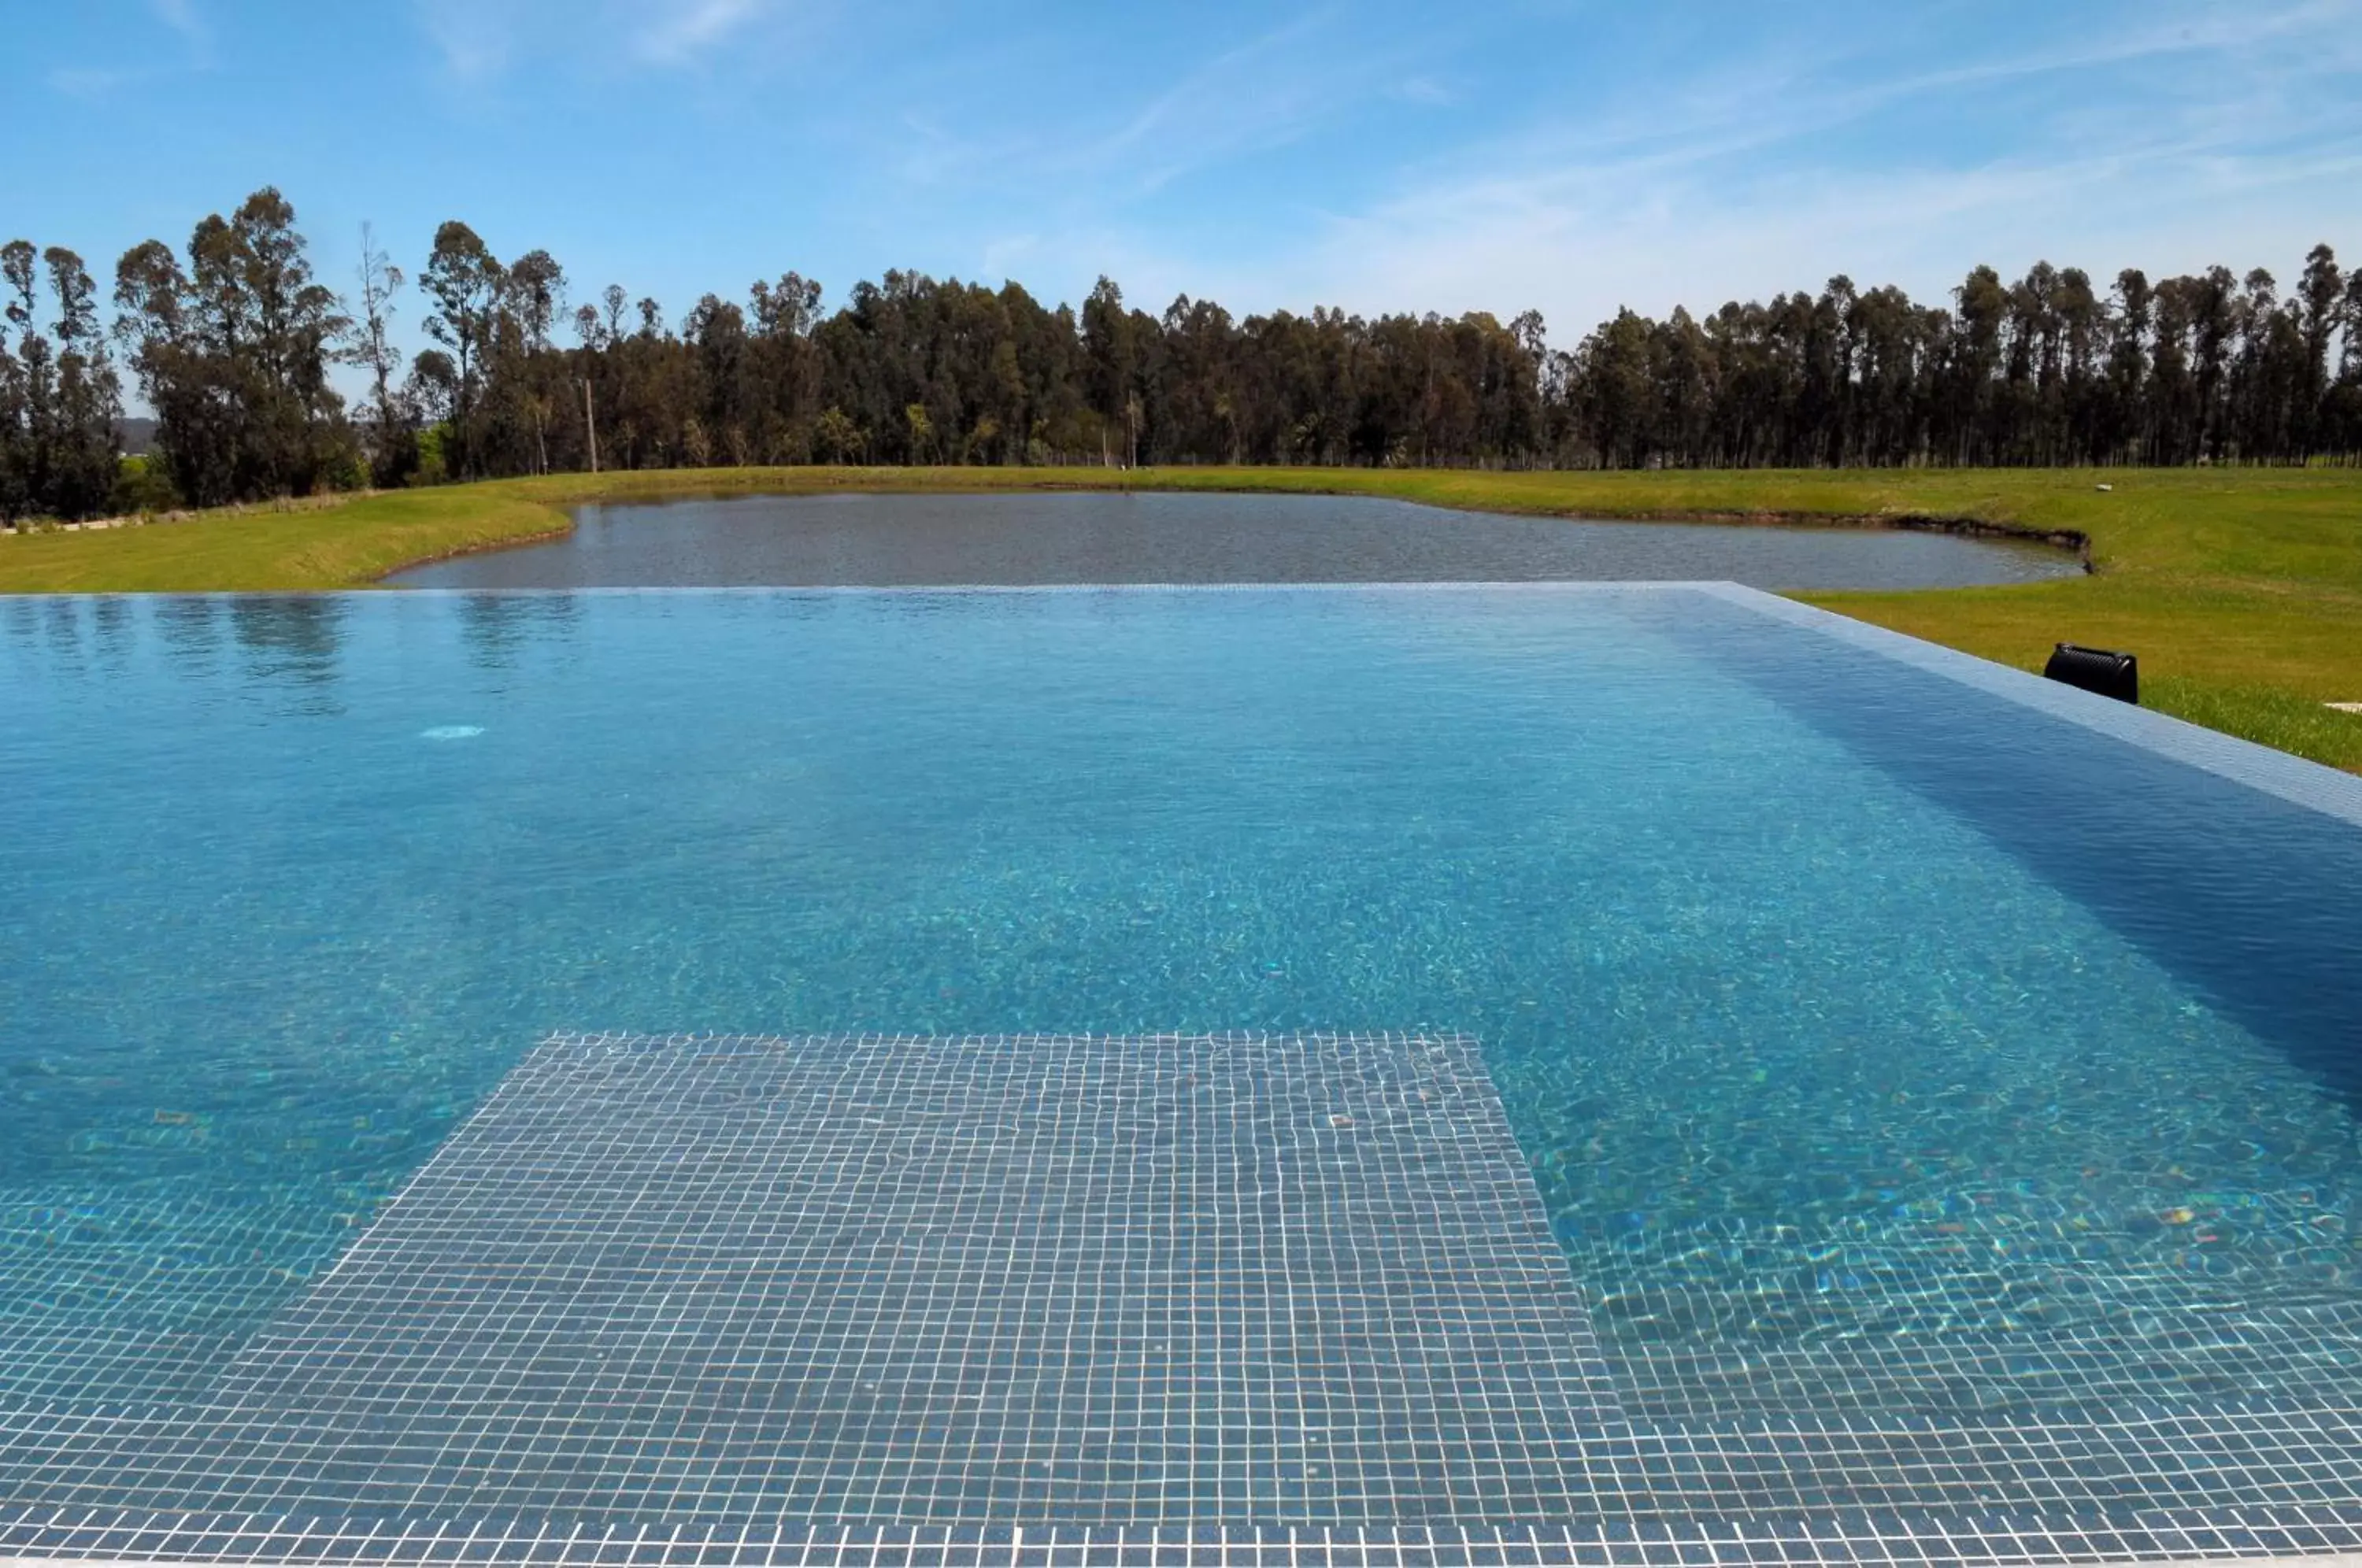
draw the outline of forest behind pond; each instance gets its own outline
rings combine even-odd
[[[7,318],[0,336],[0,517],[67,516],[552,471],[813,463],[1642,468],[2252,463],[2362,460],[2362,282],[2321,244],[2283,282],[2263,267],[2155,278],[2131,268],[2108,280],[2040,261],[2014,280],[1979,264],[1939,303],[1848,279],[1655,319],[1627,310],[1560,348],[1539,314],[1233,314],[1186,294],[1151,312],[1103,278],[1079,306],[1044,304],[1014,281],[995,287],[897,270],[855,284],[830,309],[822,284],[792,271],[673,310],[621,284],[574,279],[546,249],[502,258],[465,222],[446,222],[414,257],[395,258],[367,234],[352,278],[323,279],[288,200],[268,188],[172,245],[150,239],[119,258],[107,299],[82,255],[19,240],[0,250]],[[118,424],[128,404],[155,418],[152,458],[120,461]]]

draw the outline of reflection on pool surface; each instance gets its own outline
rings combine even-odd
[[[911,585],[1730,580],[1766,589],[1915,589],[2023,582],[2082,574],[2078,556],[2047,545],[1897,529],[1618,523],[1462,512],[1366,496],[1287,494],[1033,492],[990,494],[837,494],[745,497],[579,509],[574,532],[551,543],[455,558],[399,573],[395,580],[420,587],[488,589],[686,586]]]
[[[2032,1421],[2097,1410],[2195,1411],[2238,1400],[2362,1409],[2362,1149],[2356,1119],[2362,828],[1760,613],[1740,599],[1678,590],[1441,590],[1163,592],[443,595],[0,602],[0,791],[19,808],[0,867],[0,1405],[182,1398],[311,1279],[543,1034],[572,1029],[768,1032],[1437,1029],[1476,1035],[1633,1418]],[[2362,1501],[2362,1468],[2317,1470],[2325,1499]]]

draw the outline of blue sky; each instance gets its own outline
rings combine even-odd
[[[2039,257],[2094,271],[2269,265],[2285,282],[2317,239],[2362,263],[2362,1],[1705,4],[1096,5],[742,0],[0,0],[0,73],[17,106],[0,171],[0,231],[81,249],[105,281],[122,248],[150,235],[181,244],[196,218],[269,182],[293,200],[326,277],[347,282],[364,220],[414,273],[438,220],[462,215],[504,257],[544,246],[566,264],[579,299],[614,281],[679,315],[707,289],[734,295],[791,267],[843,291],[895,265],[1076,298],[1104,271],[1151,309],[1187,291],[1245,311],[1287,308],[1543,310],[1562,347],[1622,303],[1652,312],[1817,285],[1835,271],[1935,297],[1980,260],[2014,273]]]

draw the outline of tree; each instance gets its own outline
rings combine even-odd
[[[245,410],[229,365],[229,328],[219,323],[201,323],[193,284],[169,247],[150,239],[130,248],[117,262],[114,298],[117,313],[116,333],[145,400],[158,419],[156,451],[176,493],[196,505],[217,504],[237,498]]]
[[[348,359],[369,373],[372,392],[372,428],[368,448],[373,484],[389,488],[404,482],[417,470],[418,452],[414,428],[414,412],[393,381],[402,359],[391,338],[391,324],[396,309],[394,301],[405,281],[403,272],[376,244],[371,227],[365,223],[361,231],[361,255],[358,269],[360,309],[357,335]]]
[[[422,414],[433,426],[420,441],[418,478],[424,482],[437,483],[452,478],[445,445],[445,435],[456,423],[459,377],[456,361],[440,348],[422,350],[412,361],[401,396],[407,405]]]
[[[0,333],[0,522],[13,524],[31,509],[31,484],[27,459],[28,455],[28,395],[24,368],[4,333]]]
[[[253,361],[247,383],[258,489],[265,494],[306,494],[319,489],[337,466],[352,455],[340,397],[329,384],[328,370],[352,326],[337,293],[316,281],[310,266],[307,242],[294,226],[295,211],[275,189],[266,187],[248,198],[232,216],[229,233],[238,287],[250,305],[251,322],[246,341]]]
[[[54,246],[42,254],[57,311],[55,331],[58,344],[46,501],[49,509],[66,518],[84,518],[105,512],[115,490],[117,469],[116,423],[120,414],[120,390],[98,316],[95,285],[80,255]]]
[[[1137,370],[1138,348],[1132,321],[1124,309],[1120,289],[1112,280],[1101,275],[1086,302],[1082,315],[1084,348],[1088,371],[1091,405],[1110,426],[1121,426],[1128,432],[1127,464],[1136,465],[1138,414],[1133,381]]]
[[[2326,434],[2330,419],[2327,400],[2332,380],[2329,352],[2332,338],[2338,332],[2347,288],[2330,245],[2321,243],[2309,253],[2297,293],[2304,357],[2303,378],[2303,433],[2309,448],[2319,436]],[[2353,355],[2357,336],[2362,336],[2362,321],[2345,325],[2347,354]]]
[[[446,459],[458,478],[474,478],[480,469],[474,426],[483,370],[492,352],[494,320],[506,283],[504,269],[476,233],[465,224],[453,219],[439,226],[420,284],[437,307],[425,320],[426,332],[447,351],[453,370],[447,417],[454,430]]]
[[[899,270],[857,284],[829,312],[819,283],[787,271],[734,295],[704,293],[680,319],[613,284],[568,314],[565,270],[538,249],[504,267],[464,222],[441,226],[423,276],[431,347],[401,381],[390,341],[400,275],[366,234],[349,356],[366,372],[370,467],[381,483],[397,480],[414,440],[421,478],[727,463],[809,461],[1689,466],[2357,460],[2362,458],[2362,283],[2319,246],[2285,293],[2264,269],[2161,279],[2126,269],[2104,293],[2086,271],[2039,260],[2014,278],[1983,265],[1933,304],[1838,274],[1823,284],[1656,318],[1627,309],[1556,350],[1539,315],[1359,315],[1324,306],[1234,317],[1213,301],[1178,296],[1157,315],[1130,307],[1116,280],[1102,276],[1078,306],[1039,302],[1014,282],[990,287]],[[168,471],[191,499],[226,499],[337,481],[341,414],[314,369],[345,329],[340,303],[311,282],[290,208],[264,191],[232,215],[199,224],[185,259],[154,241],[127,252],[116,270],[117,340],[160,419]],[[27,246],[0,259],[14,301],[0,343],[0,510],[56,490],[65,385],[58,341],[33,323],[42,258]]]
[[[55,413],[54,348],[38,327],[39,288],[39,252],[30,242],[18,238],[0,248],[0,279],[6,286],[6,319],[17,335],[17,356],[10,369],[11,432],[6,455],[6,474],[0,481],[12,518],[45,509],[49,500]]]
[[[17,240],[0,248],[0,282],[6,290],[0,315],[17,338],[12,348],[0,330],[0,517],[12,522],[32,513],[81,520],[108,509],[116,480],[116,422],[120,411],[119,386],[98,316],[95,287],[78,254],[60,247],[39,251],[28,241]],[[39,321],[45,292],[56,314],[45,333]]]
[[[6,333],[0,333],[0,518],[13,522],[37,509],[44,486],[46,429],[49,418],[49,343],[35,328],[38,303],[38,253],[31,243],[18,238],[0,248],[0,282],[6,282],[6,301],[0,313],[17,338],[14,352],[7,352]]]
[[[564,307],[566,279],[562,267],[546,250],[535,249],[518,259],[507,271],[505,304],[512,329],[497,335],[504,360],[496,379],[513,399],[532,436],[533,471],[549,472],[548,434],[566,380],[563,369],[552,349],[550,334]]]
[[[820,415],[817,429],[818,446],[826,461],[841,465],[856,460],[861,457],[866,444],[861,432],[851,418],[840,408],[831,406]]]
[[[276,190],[267,187],[251,194],[228,219],[214,214],[196,225],[187,248],[190,265],[184,272],[167,247],[153,239],[130,248],[116,265],[117,334],[159,423],[158,447],[179,493],[197,504],[312,492],[326,485],[352,482],[355,448],[328,373],[351,326],[336,293],[315,280],[293,209]]]

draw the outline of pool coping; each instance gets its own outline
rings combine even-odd
[[[2362,778],[2165,714],[1802,602],[1732,583],[1685,585],[1697,591],[1949,679],[2352,824],[2362,827]]]

